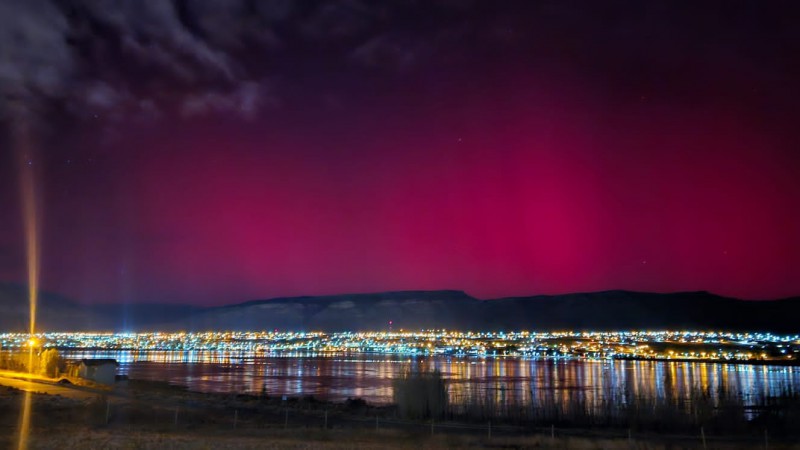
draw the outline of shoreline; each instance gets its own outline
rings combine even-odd
[[[395,356],[408,359],[429,358],[454,358],[462,360],[477,360],[510,359],[533,361],[578,361],[591,362],[636,361],[702,363],[728,365],[746,365],[791,367],[800,366],[800,359],[775,359],[771,360],[757,359],[744,359],[738,360],[690,358],[653,358],[637,356],[623,356],[604,358],[593,358],[578,356],[541,356],[531,357],[523,355],[481,355],[440,353],[426,354],[420,353],[410,354],[391,352],[348,351],[268,351],[262,352],[227,350],[206,350],[170,349],[166,350],[148,349],[143,350],[134,348],[122,349],[88,348],[64,348],[52,347],[63,353],[84,352],[110,353],[121,352],[156,353],[185,353],[189,352],[198,353],[226,353],[232,356],[237,355],[243,360],[254,360],[260,358],[275,358],[330,357],[360,355],[373,355],[385,357]],[[173,362],[177,364],[200,364],[203,362]]]
[[[800,366],[800,360],[735,360],[713,359],[674,358],[656,358],[634,357],[622,357],[620,358],[611,358],[611,360],[616,360],[623,361],[627,360],[634,361],[672,362],[704,363],[726,365],[745,365],[766,366],[789,367],[796,367]]]

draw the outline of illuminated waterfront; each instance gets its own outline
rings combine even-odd
[[[439,370],[448,381],[448,394],[453,405],[479,402],[505,408],[551,405],[576,400],[590,409],[600,408],[604,401],[617,403],[659,401],[686,403],[699,392],[712,397],[734,395],[746,404],[757,404],[770,397],[800,391],[800,367],[793,366],[800,346],[799,337],[768,334],[676,331],[640,332],[476,333],[438,330],[421,332],[324,333],[318,332],[220,332],[198,333],[44,333],[37,335],[45,347],[57,347],[68,359],[95,358],[115,358],[120,364],[119,372],[135,379],[166,381],[201,392],[266,394],[272,396],[313,396],[334,401],[358,396],[376,404],[392,401],[392,380],[413,369]],[[26,334],[1,334],[0,341],[4,349],[25,348]]]
[[[543,407],[548,404],[579,400],[589,408],[599,407],[600,401],[632,402],[638,399],[680,401],[688,402],[693,391],[702,390],[714,397],[722,391],[741,397],[744,402],[755,404],[767,397],[780,395],[787,390],[800,391],[800,367],[787,367],[678,361],[651,361],[555,359],[527,359],[511,357],[472,358],[468,357],[347,354],[307,354],[287,352],[279,356],[252,357],[240,352],[208,351],[159,351],[149,352],[124,350],[120,351],[77,351],[65,353],[69,357],[111,357],[120,361],[120,372],[135,379],[164,380],[202,392],[237,392],[278,396],[312,396],[332,400],[343,400],[349,397],[359,397],[374,403],[390,403],[392,396],[392,379],[414,368],[439,370],[448,381],[451,403],[488,402],[510,408],[533,404]]]
[[[529,359],[556,358],[597,360],[618,359],[693,360],[793,364],[800,359],[800,336],[763,333],[732,333],[712,331],[534,332],[471,332],[431,330],[416,332],[282,332],[128,333],[41,333],[36,336],[43,348],[73,349],[201,352],[206,351],[238,352],[247,357],[263,356],[276,352],[331,353],[356,353],[422,356],[442,355],[483,357],[492,356],[511,356]],[[24,348],[31,336],[21,333],[0,333],[0,346],[5,349]]]

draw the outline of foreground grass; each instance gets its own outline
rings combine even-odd
[[[613,449],[648,449],[659,450],[712,448],[717,449],[741,449],[764,448],[763,443],[729,441],[707,443],[705,447],[701,440],[691,441],[676,441],[653,439],[632,439],[565,436],[552,438],[546,435],[492,438],[458,435],[438,435],[430,436],[393,431],[313,430],[278,430],[239,434],[229,431],[172,432],[168,433],[143,430],[132,430],[121,432],[117,430],[75,429],[33,435],[30,442],[30,449],[82,449],[91,448],[114,449],[328,449],[468,449],[496,448],[517,449],[581,449],[590,450]],[[800,445],[791,443],[770,443],[769,449],[798,449]],[[0,444],[11,449],[14,444],[14,439],[0,438]]]
[[[480,424],[461,421],[400,420],[391,408],[370,407],[362,402],[334,403],[320,402],[311,398],[283,400],[244,396],[229,396],[193,393],[161,383],[134,383],[118,396],[98,396],[90,400],[71,399],[49,395],[34,395],[29,449],[74,449],[97,448],[120,449],[232,449],[236,448],[339,449],[539,448],[602,449],[745,449],[753,448],[800,449],[800,440],[767,436],[743,436],[706,430],[706,444],[699,433],[675,434],[648,434],[636,430],[631,434],[608,428],[559,428]],[[0,394],[0,448],[15,448],[22,393],[12,389],[1,389]]]

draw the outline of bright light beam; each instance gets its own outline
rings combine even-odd
[[[14,131],[14,143],[19,167],[21,200],[26,251],[28,286],[29,318],[29,342],[28,369],[30,373],[33,369],[36,322],[36,313],[38,297],[40,259],[38,208],[36,185],[36,178],[37,161],[34,152],[34,147],[31,143],[29,131],[24,125],[18,125]],[[27,449],[30,430],[32,394],[27,390],[24,396],[19,428],[18,445],[18,450],[23,450]]]
[[[32,339],[35,332],[36,320],[36,310],[38,299],[38,294],[40,259],[38,212],[38,207],[36,187],[36,172],[38,165],[27,129],[17,129],[15,135],[15,144],[19,166],[21,199],[26,250],[30,323],[29,330]]]

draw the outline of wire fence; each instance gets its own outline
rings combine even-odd
[[[376,408],[360,405],[348,409],[347,405],[308,402],[296,404],[246,401],[220,405],[207,401],[186,400],[178,401],[107,396],[99,396],[87,405],[91,411],[88,424],[95,427],[125,427],[154,429],[163,432],[213,428],[219,430],[234,430],[238,433],[260,433],[272,431],[344,430],[381,433],[389,431],[410,433],[418,435],[469,435],[486,440],[538,436],[544,444],[562,445],[564,439],[577,438],[614,440],[636,449],[643,443],[662,442],[683,443],[694,448],[716,448],[721,444],[734,442],[747,445],[751,448],[770,448],[770,442],[787,442],[785,437],[777,439],[765,428],[762,433],[743,436],[717,433],[700,426],[692,433],[658,433],[639,431],[632,428],[598,429],[559,427],[554,424],[534,423],[516,425],[489,420],[480,423],[438,419],[410,420],[395,416],[397,412],[389,408]]]

